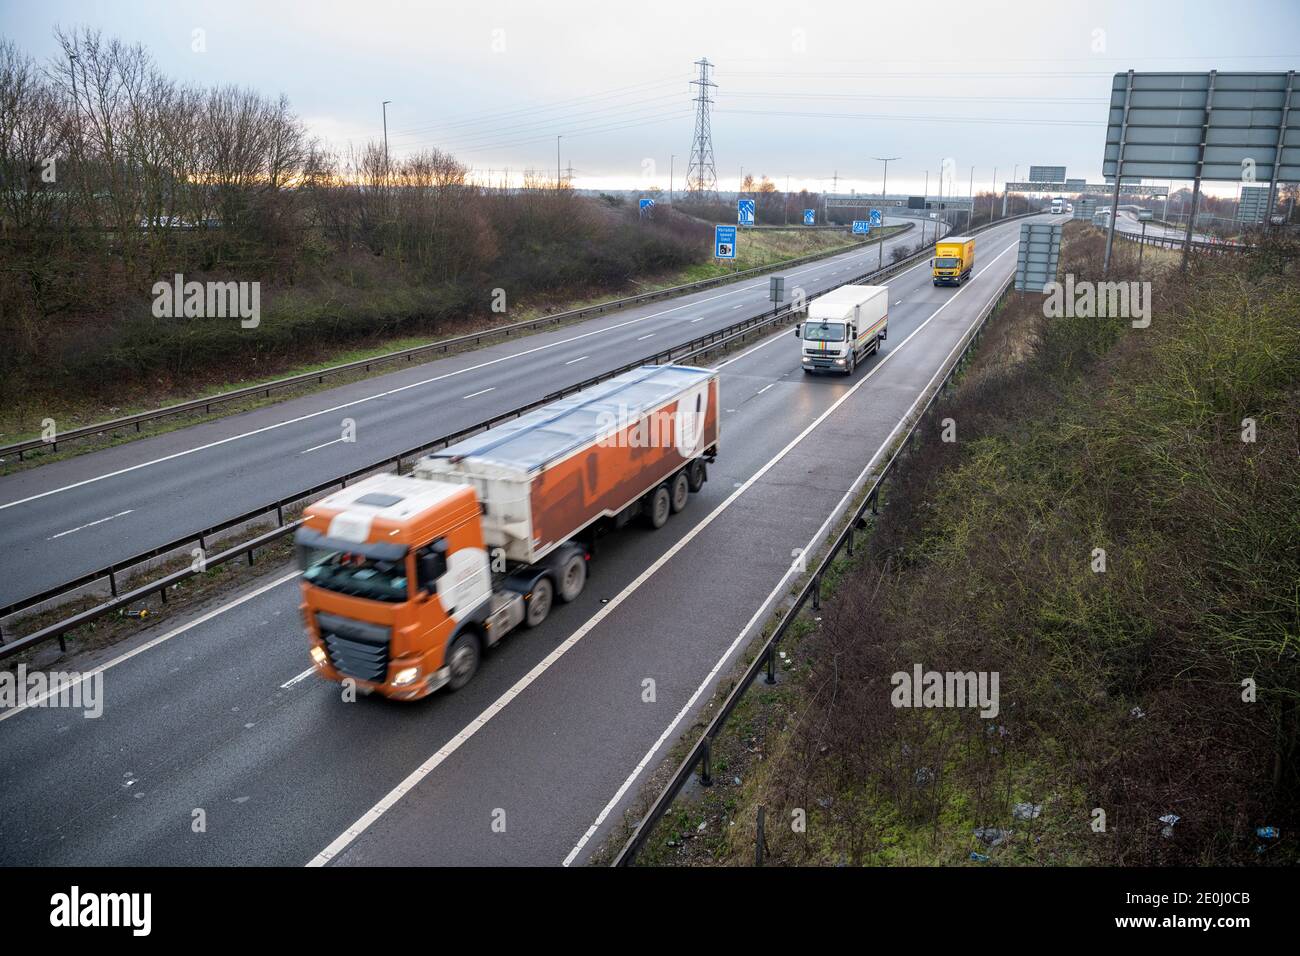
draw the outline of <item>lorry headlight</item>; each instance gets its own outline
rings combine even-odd
[[[323,648],[317,645],[310,648],[310,655],[314,663],[318,665],[324,665],[327,660],[327,654]]]
[[[419,667],[409,667],[398,671],[394,677],[393,682],[394,686],[403,686],[412,683],[418,678],[419,672]]]
[[[840,365],[844,365],[846,361],[843,357],[835,359],[835,364]]]

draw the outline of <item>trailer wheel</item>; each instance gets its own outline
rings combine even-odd
[[[528,628],[534,628],[540,626],[549,614],[553,601],[554,587],[549,577],[543,576],[535,582],[527,599],[525,623]]]
[[[671,498],[668,487],[665,483],[657,487],[651,494],[647,506],[647,518],[650,525],[653,529],[660,529],[666,524],[671,512]]]
[[[689,490],[692,492],[699,492],[707,480],[707,471],[705,463],[702,459],[696,458],[688,466],[686,470],[686,474]],[[804,369],[805,373],[810,370]]]
[[[678,472],[671,482],[671,513],[680,513],[688,505],[690,489],[685,470]]]
[[[457,690],[469,683],[477,671],[481,657],[481,645],[476,635],[472,632],[466,632],[456,639],[448,654],[449,679],[447,687],[451,690]]]
[[[561,602],[567,603],[576,599],[584,589],[587,572],[586,558],[584,552],[577,550],[572,550],[559,570],[558,586],[558,596]]]

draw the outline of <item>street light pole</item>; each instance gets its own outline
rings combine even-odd
[[[382,102],[384,141],[384,173],[385,183],[387,184],[389,176],[389,161],[388,140],[386,114],[386,108],[391,101],[386,100]]]
[[[881,209],[882,213],[882,229],[883,227],[883,212],[884,204],[887,188],[887,171],[889,162],[900,159],[902,157],[890,157],[886,158],[878,157],[872,157],[877,161],[881,161],[884,165],[882,176]],[[879,268],[883,268],[883,237],[878,241],[879,251]]]
[[[991,192],[990,205],[990,223],[994,222],[995,216],[996,186],[997,176],[997,167],[995,166]]]
[[[670,184],[668,201],[669,205],[673,205],[673,183],[675,159],[675,154],[670,155]]]
[[[925,244],[926,227],[928,219],[928,168],[925,172],[925,184],[923,192],[922,214],[922,222],[923,224],[921,242],[923,248]]]
[[[561,177],[560,142],[562,138],[562,133],[556,136],[557,144],[557,166],[556,189],[558,194],[560,189]]]
[[[973,203],[973,182],[975,167],[971,167],[970,181],[968,189],[968,194],[970,201],[970,209],[968,213],[968,232],[972,226],[974,206]]]

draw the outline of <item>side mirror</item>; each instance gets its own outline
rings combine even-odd
[[[418,569],[419,573],[420,585],[431,590],[435,587],[437,580],[447,572],[447,545],[445,540],[438,540],[426,552],[420,555]]]
[[[797,339],[801,337],[801,325],[797,324],[794,328],[794,335]]]
[[[932,269],[934,266],[934,262],[935,260],[933,258],[929,260],[929,265]]]

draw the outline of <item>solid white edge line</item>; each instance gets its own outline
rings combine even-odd
[[[945,301],[898,345],[893,348],[865,375],[713,510],[581,626],[427,759],[423,762],[305,865],[309,867],[324,867],[401,800],[411,790],[453,754],[552,666],[725,511],[747,490],[780,461],[870,380],[872,376],[970,286],[965,286]],[[987,265],[981,274],[1013,247],[1008,247]]]
[[[662,311],[580,334],[569,338],[527,349],[464,368],[455,370],[388,390],[231,436],[65,485],[12,501],[0,504],[0,511],[90,484],[267,432],[283,427],[387,397],[409,390],[515,359],[636,324],[680,310],[756,288],[741,285],[719,295],[684,303]]]
[[[660,749],[677,728],[740,645],[746,641],[752,628],[769,614],[771,606],[786,589],[798,566],[796,560],[790,567],[664,731],[643,757],[562,862],[565,867],[569,866],[620,802]],[[965,338],[965,333],[945,358],[904,415],[894,427],[802,552],[807,555],[817,548],[830,525],[836,520],[905,423],[914,412]],[[975,278],[981,275],[1014,246],[1000,252]],[[882,366],[893,350],[865,377],[863,381]],[[960,290],[929,317],[932,318],[959,294]],[[903,345],[931,319],[926,319],[899,347]]]
[[[410,389],[419,387],[586,338],[616,330],[676,311],[743,292],[763,288],[761,281],[751,285],[740,284],[735,288],[717,295],[689,301],[662,311],[580,334],[576,336],[497,358],[479,364],[456,370],[386,391],[239,434],[99,475],[23,498],[0,504],[0,511],[46,497],[165,462],[320,416],[393,395]],[[797,275],[820,270],[825,265],[814,265],[791,274]],[[703,316],[691,322],[704,320]]]
[[[268,583],[167,632],[140,645],[66,682],[59,687],[17,707],[0,712],[0,722],[33,706],[37,705],[65,688],[70,688],[93,675],[104,672],[183,633],[255,598],[299,576],[300,572],[295,570]]]

